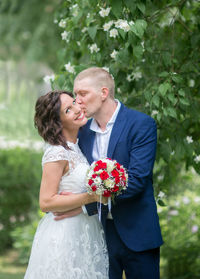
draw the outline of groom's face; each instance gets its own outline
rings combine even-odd
[[[84,79],[76,81],[75,80],[74,87],[74,92],[76,96],[76,101],[80,106],[84,112],[87,118],[88,117],[95,117],[99,112],[101,108],[103,100],[102,99],[102,93],[101,91],[90,78],[84,78]]]

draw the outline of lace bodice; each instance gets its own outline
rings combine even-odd
[[[82,153],[78,145],[78,143],[75,144],[71,142],[67,142],[67,143],[70,148],[71,149],[66,149],[62,146],[55,146],[48,144],[45,145],[45,149],[44,154],[42,160],[42,165],[43,167],[45,163],[58,161],[61,160],[65,160],[69,162],[69,171],[65,174],[62,176],[59,187],[59,192],[64,191],[69,191],[75,193],[77,193],[86,191],[85,184],[85,178],[87,170],[89,167],[89,165],[86,159]]]

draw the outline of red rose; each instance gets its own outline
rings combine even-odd
[[[120,172],[124,173],[124,169],[122,168],[120,168]]]
[[[105,171],[103,171],[100,175],[100,177],[102,180],[106,180],[109,176],[107,172]]]
[[[100,159],[98,162],[97,160],[97,165],[99,168],[100,169],[106,169],[107,168],[107,164],[106,163],[101,161]]]
[[[101,167],[101,169],[106,169],[107,168],[107,164],[102,162]]]
[[[96,178],[97,176],[97,174],[93,174],[92,177],[92,178]]]
[[[113,189],[112,188],[112,192],[116,192],[119,191],[119,187],[115,185]]]
[[[118,177],[119,176],[115,177],[115,182],[116,184],[120,182],[120,178]]]
[[[100,168],[97,164],[97,166],[95,166],[94,170],[95,172],[100,170]]]
[[[91,186],[94,182],[91,178],[88,182],[89,185]]]
[[[122,180],[125,181],[126,181],[126,179],[125,175],[122,175]]]
[[[104,197],[110,197],[111,196],[111,192],[107,190],[105,190],[103,194]]]
[[[91,187],[92,191],[96,191],[97,189],[96,185],[95,185]]]
[[[119,175],[119,173],[115,168],[111,173],[113,177],[118,177]]]
[[[116,167],[119,171],[121,167],[121,166],[117,161],[116,166]]]

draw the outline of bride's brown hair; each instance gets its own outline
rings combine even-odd
[[[44,95],[38,98],[38,99],[35,106],[35,111],[34,122],[35,126],[37,129],[40,136],[47,142],[53,145],[61,145],[66,148],[68,148],[65,137],[63,136],[62,129],[62,124],[60,118],[60,110],[61,106],[60,95],[62,94],[66,94],[73,98],[73,94],[71,92],[55,90],[56,91],[51,91]]]

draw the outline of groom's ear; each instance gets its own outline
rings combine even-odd
[[[109,89],[106,87],[102,87],[101,92],[102,101],[106,100],[109,95]]]

